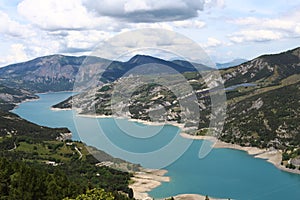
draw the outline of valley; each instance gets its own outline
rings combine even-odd
[[[86,63],[84,71],[78,69],[86,57],[66,57],[59,55],[41,57],[25,63],[11,65],[0,69],[0,77],[1,133],[0,137],[1,157],[7,158],[2,162],[17,162],[21,160],[34,168],[38,168],[46,166],[46,170],[51,170],[54,166],[63,172],[69,170],[76,174],[67,181],[77,180],[76,176],[84,176],[81,180],[83,185],[79,187],[77,193],[65,195],[71,197],[81,194],[82,189],[88,185],[88,180],[92,180],[93,188],[102,188],[113,193],[117,199],[128,198],[115,192],[119,186],[111,188],[104,184],[113,180],[103,180],[99,182],[96,174],[107,173],[118,174],[119,170],[126,171],[117,178],[121,183],[122,191],[128,194],[131,192],[128,187],[130,177],[134,171],[143,170],[138,165],[114,158],[103,152],[78,141],[71,141],[70,129],[62,128],[53,129],[33,124],[7,111],[12,110],[21,102],[38,99],[36,93],[58,91],[72,90],[75,82],[81,79],[83,85],[101,74],[101,78],[97,86],[73,96],[53,106],[56,109],[74,109],[82,116],[95,115],[106,117],[119,117],[157,124],[171,124],[179,126],[183,131],[193,137],[214,136],[212,129],[208,128],[211,119],[212,97],[220,95],[217,89],[209,85],[205,78],[210,75],[211,69],[200,65],[202,72],[196,72],[192,65],[183,61],[168,61],[148,56],[138,55],[126,62],[109,61],[101,58],[92,58],[93,62]],[[299,67],[300,47],[289,51],[273,55],[264,55],[236,66],[219,70],[224,82],[227,107],[223,130],[218,129],[218,139],[226,144],[220,148],[230,148],[236,144],[238,149],[256,148],[262,149],[263,153],[274,152],[280,161],[278,168],[294,173],[299,173],[300,147],[299,120],[300,72]],[[181,109],[181,103],[194,95],[197,99],[197,107],[200,111],[199,119],[191,119],[184,114],[188,111]],[[146,81],[125,75],[130,70],[139,65],[145,64],[155,66],[145,73]],[[162,64],[177,70],[180,69],[178,74],[169,74],[163,79],[155,75],[155,69]],[[109,167],[96,167],[97,161],[93,158],[91,151],[97,154],[103,165],[109,164]],[[181,76],[188,82],[193,92],[189,92],[180,80]],[[91,170],[78,173],[79,168],[73,166],[78,164],[86,167]],[[125,100],[116,95],[116,91],[125,91]],[[198,116],[191,110],[187,112],[192,116]],[[265,153],[260,158],[267,158]]]

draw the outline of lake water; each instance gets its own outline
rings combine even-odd
[[[22,103],[13,112],[28,120],[38,124],[53,127],[67,127],[72,131],[74,140],[79,140],[103,150],[112,155],[133,162],[140,163],[145,167],[154,167],[164,165],[176,158],[179,157],[176,161],[165,167],[168,171],[167,175],[171,177],[171,182],[165,183],[151,191],[150,195],[156,198],[171,196],[186,193],[196,193],[220,198],[224,198],[258,200],[300,200],[300,176],[281,171],[269,163],[261,159],[256,159],[242,151],[227,149],[214,149],[203,159],[198,158],[199,149],[203,142],[198,140],[193,141],[178,137],[179,129],[173,126],[149,126],[125,120],[115,120],[111,118],[95,119],[76,116],[73,111],[54,111],[50,110],[50,106],[65,99],[72,94],[68,92],[40,94],[40,99],[36,101]],[[158,132],[160,134],[152,134]],[[146,154],[150,152],[153,154]]]

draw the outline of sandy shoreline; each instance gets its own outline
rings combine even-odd
[[[255,158],[263,159],[271,163],[276,167],[281,170],[292,173],[300,174],[299,170],[288,169],[281,165],[282,156],[282,152],[277,150],[261,149],[254,147],[243,147],[239,145],[226,143],[218,140],[214,137],[210,136],[195,136],[184,133],[179,134],[185,138],[189,139],[198,140],[209,140],[215,143],[214,144],[213,148],[227,148],[244,151],[251,155]],[[166,182],[170,181],[170,178],[164,176],[167,171],[165,170],[150,170],[146,173],[135,174],[132,179],[136,182],[130,186],[133,190],[135,194],[135,198],[144,200],[147,199],[153,199],[146,193],[157,187],[162,183],[160,182]],[[205,196],[197,194],[184,194],[175,196],[174,197],[175,200],[205,200]],[[218,200],[215,198],[209,197],[210,200]],[[151,124],[151,122],[148,123]]]
[[[132,178],[133,184],[129,185],[129,187],[133,189],[134,195],[135,198],[139,200],[140,199],[152,199],[148,194],[151,190],[159,186],[163,182],[169,182],[170,178],[166,176],[164,176],[167,172],[167,170],[163,170],[145,169],[141,170],[143,171],[137,172],[136,172]]]
[[[73,109],[70,108],[61,108],[63,109],[59,108],[55,108],[51,107],[50,110],[55,111],[69,111]]]
[[[133,189],[134,194],[134,198],[138,200],[152,200],[148,193],[149,192],[153,189],[159,186],[163,182],[169,182],[171,178],[164,175],[168,172],[165,170],[143,169],[143,171],[135,173],[133,178],[131,179],[135,182],[129,186],[129,187]],[[197,194],[180,194],[172,197],[176,200],[205,200],[206,196],[201,195]],[[209,197],[210,200],[220,200],[222,199],[218,199],[210,197]]]
[[[255,147],[243,147],[239,145],[235,144],[226,143],[216,139],[215,137],[209,136],[195,136],[183,133],[181,133],[181,136],[185,138],[197,140],[209,140],[215,142],[213,148],[226,148],[244,151],[251,155],[255,158],[260,158],[265,160],[271,163],[276,167],[281,170],[292,173],[300,174],[300,171],[296,169],[296,170],[289,169],[284,166],[281,165],[282,157],[282,151],[278,150],[262,149]]]
[[[36,101],[40,99],[38,98],[31,98],[33,99],[28,99],[21,101],[23,102],[15,103],[15,107],[11,110],[13,110],[19,107],[19,105],[23,103]]]
[[[175,126],[181,129],[184,129],[183,124],[181,124],[174,122],[152,122],[139,119],[127,118],[129,117],[123,116],[106,115],[102,115],[84,114],[78,114],[76,115],[80,117],[95,118],[109,118],[124,119],[129,121],[136,122],[146,125],[157,126],[170,125]],[[55,110],[59,110],[59,108],[54,108]]]
[[[205,200],[206,196],[201,195],[197,194],[183,194],[175,196],[174,195],[174,199],[177,200]],[[224,199],[220,199],[209,197],[209,200],[222,200]]]

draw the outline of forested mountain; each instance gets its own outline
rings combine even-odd
[[[225,81],[225,85],[229,86],[230,85],[238,84],[243,83],[256,82],[263,85],[278,84],[283,80],[291,76],[292,75],[296,75],[300,73],[300,47],[295,49],[291,50],[278,54],[272,55],[264,55],[252,60],[242,64],[238,66],[223,70],[222,75]]]

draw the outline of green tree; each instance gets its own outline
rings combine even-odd
[[[103,189],[92,189],[87,191],[86,194],[82,194],[78,196],[74,199],[66,198],[63,200],[113,200],[115,199],[111,192],[105,192],[105,190]]]

